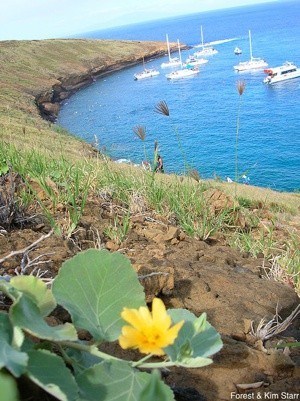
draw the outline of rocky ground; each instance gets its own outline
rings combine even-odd
[[[8,230],[1,230],[0,241],[0,264],[0,274],[14,275],[16,270],[20,271],[20,266],[28,266],[27,274],[34,267],[29,265],[36,257],[40,257],[39,262],[44,261],[39,267],[49,279],[55,277],[63,261],[80,251],[92,247],[104,247],[112,251],[121,252],[129,258],[137,272],[144,287],[149,303],[155,295],[161,297],[168,307],[185,308],[198,315],[206,311],[210,323],[221,333],[224,344],[223,349],[215,355],[213,364],[205,368],[190,370],[179,368],[164,372],[165,381],[174,389],[176,400],[199,400],[216,401],[238,399],[232,393],[252,395],[257,392],[275,394],[281,393],[296,394],[300,392],[299,377],[300,356],[299,348],[277,350],[273,347],[279,340],[288,341],[300,340],[299,319],[294,321],[287,331],[265,342],[256,339],[250,335],[250,322],[253,321],[255,328],[262,318],[269,320],[274,316],[278,304],[278,314],[285,319],[299,303],[299,299],[291,286],[264,278],[263,259],[253,259],[247,253],[242,254],[226,246],[223,236],[217,236],[206,241],[202,241],[187,237],[182,230],[163,216],[136,208],[132,210],[129,230],[124,240],[108,238],[104,228],[123,212],[121,207],[99,197],[89,200],[79,226],[71,238],[63,240],[54,234],[45,238],[30,250],[25,249],[49,232],[50,228],[38,214],[21,228],[12,227]],[[18,254],[6,258],[9,253],[18,250],[24,250]],[[110,351],[120,353],[120,349],[115,344]],[[58,319],[64,320],[63,316],[57,315]]]

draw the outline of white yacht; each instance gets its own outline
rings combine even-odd
[[[203,58],[197,58],[194,56],[190,55],[186,60],[185,64],[183,65],[186,67],[193,67],[201,65],[208,63],[208,60]]]
[[[180,49],[180,45],[179,40],[177,40],[179,55],[180,64],[181,68],[171,72],[172,73],[166,74],[167,79],[172,80],[177,80],[179,79],[191,77],[197,75],[199,72],[199,68],[195,67],[189,68],[184,67],[182,63],[181,53]]]
[[[146,68],[145,66],[145,62],[143,57],[143,64],[144,70],[139,73],[134,74],[134,80],[139,80],[147,78],[150,78],[159,75],[160,73],[159,71],[153,68]]]
[[[266,78],[262,81],[267,84],[272,84],[300,77],[300,70],[296,65],[292,63],[287,61],[282,66],[266,69],[263,71],[268,74]]]
[[[218,53],[218,51],[214,48],[211,46],[205,45],[204,43],[203,34],[203,30],[201,25],[201,44],[199,45],[193,46],[196,48],[202,48],[202,50],[196,51],[194,54],[195,57],[200,57],[205,56],[203,57],[211,56]]]
[[[244,71],[256,69],[261,69],[269,65],[268,64],[264,59],[258,58],[253,57],[252,50],[252,48],[251,33],[249,29],[249,37],[250,55],[250,59],[249,61],[241,62],[238,65],[234,66],[234,69],[239,72]]]
[[[168,35],[166,35],[167,49],[168,53],[168,57],[169,61],[168,62],[164,62],[161,64],[161,68],[163,68],[176,67],[181,65],[181,63],[178,57],[171,57],[170,51],[170,47],[169,42]]]
[[[238,55],[242,54],[242,51],[239,47],[235,47],[234,52],[234,54]]]
[[[134,74],[134,80],[139,80],[147,78],[150,78],[158,75],[161,73],[158,70],[154,69],[147,69],[145,68],[142,72]]]

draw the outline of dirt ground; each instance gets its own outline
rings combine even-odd
[[[121,252],[130,259],[144,286],[147,299],[149,303],[155,295],[161,297],[168,307],[185,308],[199,316],[203,311],[207,313],[208,320],[221,334],[224,346],[220,352],[214,356],[214,364],[201,369],[191,369],[175,368],[163,373],[165,381],[172,387],[177,400],[199,400],[216,401],[246,398],[251,399],[269,399],[267,394],[282,396],[283,392],[293,395],[300,393],[300,347],[283,350],[275,350],[274,346],[279,340],[290,341],[300,340],[299,318],[295,320],[288,330],[276,338],[266,342],[256,341],[249,334],[249,322],[256,324],[263,318],[271,319],[275,313],[277,303],[280,316],[285,319],[299,303],[299,299],[291,285],[264,279],[263,258],[252,259],[247,253],[242,254],[226,245],[224,238],[220,235],[205,241],[190,238],[171,222],[153,212],[139,213],[132,213],[129,230],[123,242],[108,237],[105,230],[117,216],[121,209],[117,206],[98,198],[89,201],[78,227],[70,238],[63,239],[53,234],[39,242],[34,248],[7,258],[0,264],[0,275],[15,275],[20,268],[29,264],[27,275],[32,270],[29,263],[39,256],[39,267],[49,279],[55,277],[63,261],[73,256],[81,250],[97,247]],[[50,226],[37,214],[30,222],[18,228],[13,226],[8,230],[1,230],[0,239],[0,259],[6,257],[10,252],[24,249],[50,232]],[[118,355],[122,352],[115,343],[110,350]],[[57,316],[63,322],[64,316]],[[46,401],[52,397],[44,396]],[[148,276],[152,271],[157,274]]]

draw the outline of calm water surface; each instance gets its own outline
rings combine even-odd
[[[112,158],[125,158],[139,164],[144,158],[143,143],[133,134],[133,126],[142,125],[146,127],[147,133],[145,144],[150,155],[153,149],[153,143],[157,139],[167,172],[183,172],[184,160],[206,178],[215,176],[234,178],[234,162],[238,107],[240,100],[239,161],[239,172],[248,174],[251,184],[280,190],[293,191],[300,188],[300,105],[300,78],[272,86],[266,86],[262,81],[265,75],[263,71],[236,73],[233,68],[236,63],[249,59],[248,29],[252,31],[253,56],[263,58],[272,66],[277,66],[288,60],[300,65],[299,41],[300,37],[300,2],[278,2],[266,4],[204,13],[84,34],[79,37],[144,40],[164,40],[167,32],[171,41],[179,40],[192,46],[200,42],[200,26],[203,25],[205,42],[225,41],[213,45],[220,53],[209,58],[209,62],[201,67],[199,76],[174,82],[167,81],[165,75],[169,70],[161,70],[160,65],[166,58],[156,59],[146,65],[160,70],[160,76],[140,81],[133,81],[133,74],[142,70],[141,65],[113,73],[74,95],[62,107],[57,123],[89,142],[94,143],[96,137],[101,147],[105,146]],[[164,99],[170,108],[170,117],[162,116],[154,112],[155,104]],[[237,80],[243,80],[247,85],[241,100],[236,88]],[[244,53],[237,57],[233,51],[235,46],[239,46]],[[182,52],[183,60],[194,50]]]

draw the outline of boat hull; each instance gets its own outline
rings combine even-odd
[[[266,77],[263,82],[271,85],[277,83],[282,82],[293,79],[300,78],[300,71],[297,71],[297,72],[289,74],[288,74],[281,76],[272,78],[270,77]]]
[[[189,69],[184,69],[182,70],[178,70],[166,75],[167,79],[170,80],[177,80],[191,77],[196,76],[199,72],[198,68],[193,70]]]
[[[140,73],[135,74],[134,76],[134,80],[140,80],[154,77],[160,74],[160,72],[156,70],[152,70],[154,71],[144,71]]]
[[[239,72],[251,70],[258,69],[262,69],[269,65],[264,61],[263,60],[260,62],[256,62],[248,61],[250,62],[241,63],[235,66],[234,65],[234,70],[238,71]]]

